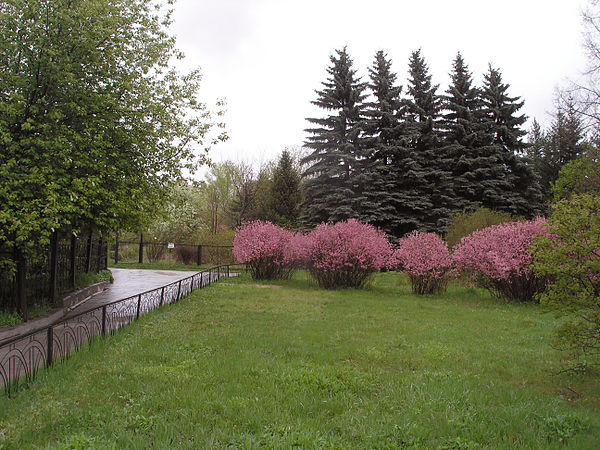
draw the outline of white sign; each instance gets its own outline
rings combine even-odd
[[[168,247],[169,249],[173,249],[174,247],[174,243],[168,243]]]

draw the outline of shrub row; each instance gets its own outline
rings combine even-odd
[[[287,278],[294,269],[301,268],[307,269],[320,286],[327,289],[345,287],[359,288],[365,285],[373,273],[384,269],[401,270],[408,274],[415,294],[433,294],[445,291],[449,279],[459,272],[466,272],[472,275],[478,284],[499,296],[516,301],[531,301],[545,288],[546,278],[536,276],[531,270],[532,256],[530,248],[536,235],[546,234],[544,219],[522,222],[509,222],[485,228],[463,238],[451,254],[446,243],[436,234],[415,232],[400,240],[398,247],[394,250],[383,232],[369,225],[351,219],[337,224],[322,224],[309,234],[293,233],[270,223],[257,221],[248,223],[238,229],[234,242],[234,254],[240,263],[246,263],[255,279]]]

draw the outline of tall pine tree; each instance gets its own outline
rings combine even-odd
[[[483,109],[484,130],[488,134],[491,141],[487,149],[490,154],[496,157],[495,168],[491,171],[496,177],[494,184],[490,179],[490,188],[487,194],[481,200],[484,205],[489,208],[507,212],[513,215],[529,218],[533,218],[541,213],[542,197],[538,181],[533,171],[525,162],[524,154],[527,144],[523,141],[523,137],[526,133],[521,127],[527,120],[526,115],[517,115],[524,103],[517,97],[510,97],[507,92],[510,86],[502,82],[502,76],[499,70],[495,69],[490,65],[488,71],[484,76],[484,81],[481,93]]]
[[[404,101],[406,106],[405,125],[405,152],[402,158],[397,161],[396,166],[398,176],[396,190],[406,192],[398,213],[403,221],[402,231],[406,233],[415,229],[442,232],[448,222],[452,200],[449,167],[449,162],[442,151],[440,134],[441,120],[441,98],[437,93],[438,85],[434,85],[427,65],[419,49],[412,52],[409,60],[408,97]]]
[[[305,227],[312,227],[324,221],[338,221],[354,217],[360,218],[360,206],[364,200],[361,179],[357,176],[366,160],[366,143],[363,135],[364,121],[364,91],[366,87],[356,76],[352,61],[345,47],[330,57],[331,65],[327,70],[329,76],[323,84],[323,89],[317,92],[317,99],[312,103],[331,113],[325,117],[306,119],[316,126],[306,130],[310,135],[305,145],[313,151],[301,162],[308,165],[303,175],[305,195],[304,211],[302,222]]]
[[[447,112],[444,116],[444,138],[445,144],[443,152],[451,161],[453,201],[452,208],[456,213],[465,210],[474,210],[485,204],[484,199],[495,195],[497,181],[499,175],[495,172],[502,167],[490,148],[491,135],[485,132],[484,125],[482,104],[479,89],[473,85],[472,75],[464,61],[462,55],[458,53],[453,63],[453,69],[451,73],[451,83],[444,98],[444,108]]]
[[[373,101],[367,104],[365,133],[369,136],[368,145],[368,163],[362,176],[365,200],[362,206],[361,215],[364,220],[382,229],[389,235],[398,236],[398,206],[399,200],[396,189],[396,174],[394,163],[402,152],[403,116],[404,108],[400,97],[401,87],[396,85],[397,76],[391,69],[391,62],[383,51],[378,51],[369,70],[370,82],[368,86],[373,96]]]

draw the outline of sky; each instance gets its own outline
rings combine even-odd
[[[209,106],[221,97],[227,102],[225,120],[229,140],[214,147],[209,154],[214,162],[229,160],[249,162],[256,167],[276,158],[285,147],[300,147],[306,138],[307,117],[322,117],[324,112],[311,104],[326,77],[330,54],[346,45],[359,75],[365,80],[376,52],[383,49],[391,59],[400,85],[406,85],[408,59],[412,51],[420,48],[441,94],[446,90],[453,59],[459,50],[473,75],[475,83],[480,84],[489,63],[501,70],[504,82],[510,84],[509,94],[521,97],[525,102],[522,112],[531,120],[535,117],[543,126],[550,124],[556,87],[570,79],[575,79],[586,66],[582,40],[581,10],[585,7],[585,0],[410,0],[177,0],[172,31],[177,38],[177,46],[186,56],[181,69],[201,67],[203,78],[200,96]]]

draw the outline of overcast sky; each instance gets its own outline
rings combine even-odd
[[[523,112],[543,123],[548,123],[555,87],[567,78],[575,78],[585,65],[584,53],[581,46],[581,10],[587,3],[583,0],[412,0],[177,0],[173,29],[179,47],[186,55],[185,64],[190,67],[200,67],[203,73],[202,100],[213,103],[216,98],[225,98],[227,103],[226,121],[229,141],[214,148],[210,155],[215,162],[229,159],[249,161],[256,165],[274,158],[287,146],[299,146],[306,138],[307,117],[320,117],[324,113],[309,103],[316,98],[314,90],[321,88],[332,53],[346,44],[360,76],[364,78],[377,50],[383,49],[391,59],[400,85],[406,85],[407,63],[411,52],[420,47],[441,94],[446,89],[452,61],[459,50],[479,84],[489,62],[503,72],[504,82],[511,84],[510,94],[526,100]]]

